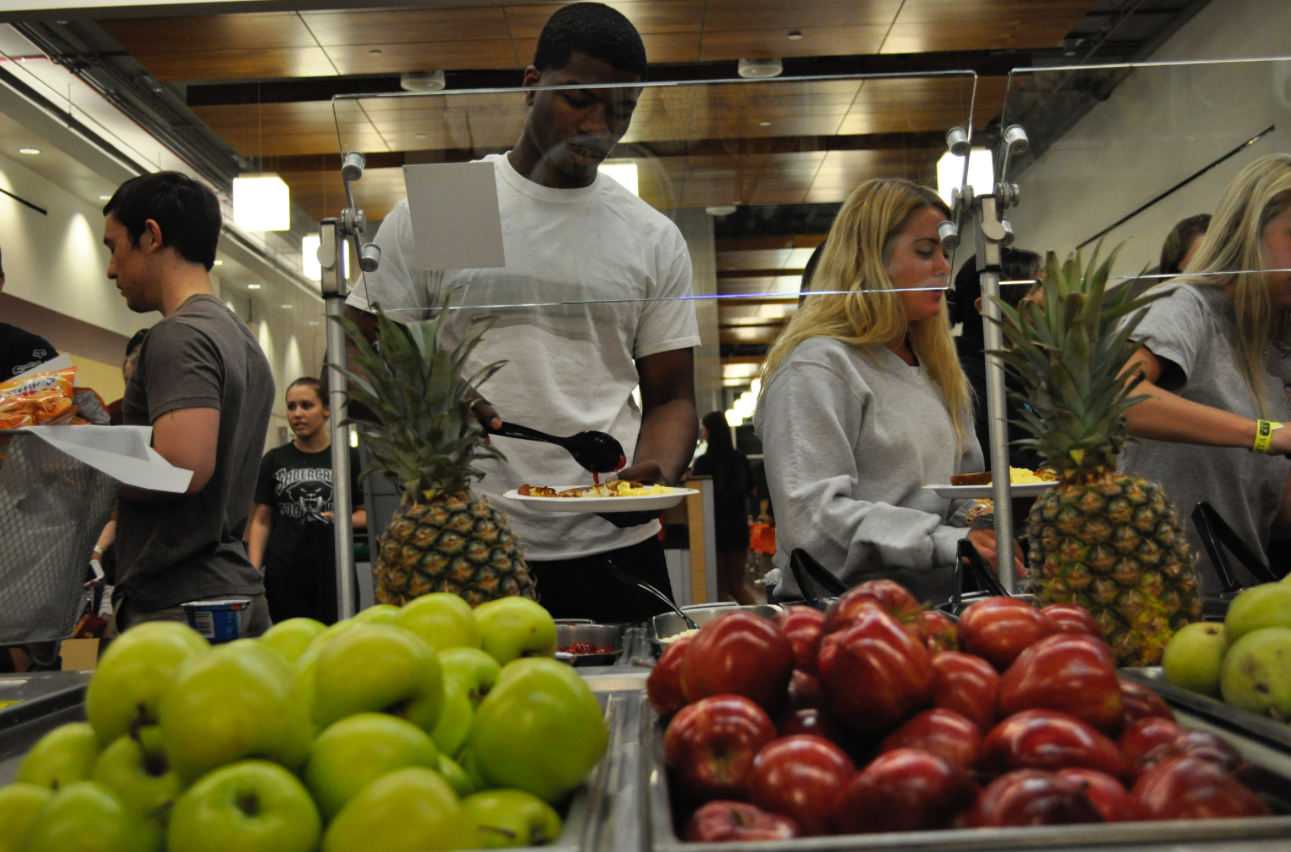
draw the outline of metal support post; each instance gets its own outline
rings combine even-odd
[[[346,419],[346,378],[334,364],[345,363],[346,339],[343,329],[334,319],[343,316],[347,288],[343,273],[344,234],[339,233],[340,219],[329,218],[322,221],[318,257],[322,272],[322,291],[328,320],[326,334],[329,363],[327,367],[331,417],[334,530],[338,615],[340,619],[352,617],[356,613],[354,552],[353,543],[349,427],[343,424]]]

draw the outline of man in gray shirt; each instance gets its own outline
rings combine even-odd
[[[117,630],[150,620],[186,620],[180,603],[233,596],[252,599],[249,617],[243,621],[245,635],[259,635],[270,625],[261,574],[250,564],[241,537],[250,507],[275,389],[270,367],[251,330],[215,296],[210,279],[222,221],[217,200],[207,188],[180,173],[163,172],[132,179],[121,186],[105,207],[104,242],[111,254],[107,273],[135,312],[159,311],[164,317],[147,336],[123,402],[125,424],[153,426],[153,448],[174,466],[194,472],[186,493],[179,495],[122,487],[118,510]]]

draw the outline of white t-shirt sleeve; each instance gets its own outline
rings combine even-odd
[[[416,250],[408,204],[406,199],[399,201],[383,221],[373,241],[381,250],[379,266],[375,272],[361,274],[346,302],[348,306],[374,314],[376,305],[400,322],[410,322],[428,318],[432,306],[430,294],[416,261]]]
[[[680,298],[692,295],[692,268],[686,244],[679,231],[674,228],[670,232],[671,245],[661,248],[661,254],[671,257],[661,265],[660,280],[641,314],[633,347],[633,358],[638,359],[661,352],[691,348],[700,344],[695,308],[692,300]]]

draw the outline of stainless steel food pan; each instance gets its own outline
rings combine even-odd
[[[600,666],[613,665],[623,649],[623,637],[624,625],[618,624],[606,625],[589,623],[574,625],[563,622],[557,622],[557,648],[564,648],[576,642],[590,642],[599,647],[612,647],[616,650],[612,653],[588,654],[570,654],[558,651],[557,658],[574,666]]]
[[[687,606],[681,608],[700,627],[727,613],[738,611],[747,611],[769,619],[783,608],[773,604],[745,606],[724,603]],[[651,621],[649,639],[657,645],[666,645],[668,641],[690,629],[682,618],[675,613],[670,612],[654,616]]]

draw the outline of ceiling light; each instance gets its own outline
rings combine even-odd
[[[733,214],[737,209],[735,205],[718,205],[706,207],[705,210],[708,215],[718,217]]]
[[[994,191],[994,168],[992,152],[988,149],[973,147],[968,154],[967,184],[972,187],[975,194],[988,194]],[[963,186],[965,175],[965,157],[947,152],[937,162],[937,178],[938,194],[949,206],[951,202],[951,192]]]
[[[317,234],[310,234],[303,237],[301,242],[302,258],[302,271],[305,277],[315,281],[321,281],[321,264],[318,258],[318,252],[321,245],[321,236]]]
[[[744,418],[742,414],[734,409],[725,410],[725,419],[729,426],[734,427],[738,427],[743,424],[745,418]]]
[[[427,138],[427,134],[423,132],[424,133],[418,133],[414,134],[414,139],[423,140]]]
[[[764,120],[759,122],[759,126],[764,128],[772,126],[772,122],[768,120]]]
[[[374,56],[379,56],[383,54],[382,50],[378,48],[368,50],[369,55]]]
[[[283,309],[290,309],[294,306],[290,304],[282,304],[280,307]]]
[[[31,147],[23,147],[18,149],[18,153],[25,155],[38,155],[41,153],[40,149]]]
[[[801,40],[803,37],[803,33],[798,30],[794,30],[789,32],[787,36],[789,40]]]
[[[743,78],[753,78],[757,79],[778,77],[783,71],[783,64],[780,58],[763,58],[761,59],[739,59],[737,68],[739,76]]]
[[[403,90],[415,92],[427,92],[443,90],[446,86],[445,71],[435,71],[406,72],[401,75],[400,85]]]
[[[252,283],[247,285],[247,289],[252,290],[258,290],[262,288],[262,285],[258,283]]]
[[[309,321],[307,324],[310,326],[315,326],[319,325],[319,322],[315,320],[316,321]]]
[[[224,261],[219,259],[215,259],[213,265],[215,266],[219,266],[223,265]]]
[[[598,168],[601,173],[615,180],[626,188],[634,195],[639,195],[638,188],[638,175],[637,164],[632,162],[605,162]]]
[[[233,178],[234,220],[239,227],[251,231],[287,231],[291,228],[290,191],[287,185],[277,174],[267,173]]]
[[[100,195],[99,194],[98,199],[102,201],[106,201],[110,200],[112,196],[110,195]]]

